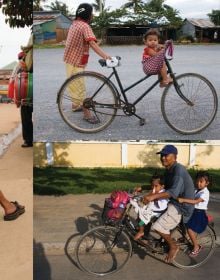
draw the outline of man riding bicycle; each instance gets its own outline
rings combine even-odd
[[[172,238],[170,231],[176,227],[180,222],[182,217],[184,223],[187,223],[191,216],[194,210],[194,206],[189,204],[180,204],[176,199],[180,197],[191,199],[195,198],[194,197],[194,185],[191,177],[185,167],[177,162],[177,156],[178,152],[176,147],[172,145],[165,145],[161,151],[156,154],[160,154],[160,159],[162,164],[166,170],[164,175],[165,179],[165,185],[166,191],[162,193],[152,194],[146,195],[144,198],[144,202],[147,203],[154,200],[164,198],[169,198],[170,200],[168,207],[165,213],[160,216],[157,221],[153,224],[152,229],[156,231],[169,245],[169,251],[165,261],[169,263],[173,261],[177,254],[179,250],[178,246]]]

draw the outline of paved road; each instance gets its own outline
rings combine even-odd
[[[176,280],[176,279],[181,280],[189,279],[198,280],[205,279],[214,280],[219,279],[220,273],[219,259],[220,257],[220,249],[218,248],[208,263],[197,269],[191,270],[182,270],[158,261],[159,260],[154,259],[149,256],[143,255],[141,251],[139,251],[139,255],[137,254],[133,255],[129,262],[123,270],[113,275],[101,278],[107,280],[120,280],[118,279],[135,280],[145,279],[152,280],[159,280],[163,279]],[[66,258],[62,256],[51,256],[47,258],[42,258],[40,263],[41,269],[37,272],[34,270],[35,275],[34,280],[77,280],[79,279],[84,280],[88,280],[99,279],[99,278],[88,275],[80,270]]]
[[[35,238],[34,263],[34,270],[35,280],[58,280],[62,279],[69,280],[76,280],[80,279],[85,280],[97,279],[79,270],[75,263],[75,258],[71,249],[75,247],[75,242],[79,236],[81,231],[84,232],[83,228],[87,228],[89,224],[86,224],[82,214],[75,221],[80,232],[74,231],[73,219],[69,221],[66,225],[62,222],[66,220],[65,216],[58,224],[57,215],[58,217],[57,211],[49,211],[45,209],[46,210],[45,215],[38,213],[37,219],[40,219],[45,225],[41,234],[35,228]],[[219,241],[220,233],[220,218],[219,214],[220,210],[220,200],[212,198],[209,204],[209,213],[214,216],[215,225],[215,229],[217,237],[217,245],[215,253],[208,262],[208,263],[197,269],[188,271],[184,271],[164,263],[147,255],[140,249],[136,250],[129,262],[120,272],[111,276],[105,277],[105,279],[109,280],[128,279],[126,280],[141,279],[146,279],[162,280],[162,275],[166,274],[170,280],[184,280],[190,278],[198,280],[203,279],[207,279],[211,280],[218,279],[220,275],[219,259],[220,255],[220,245]],[[72,225],[72,236],[68,235],[68,240],[65,239],[66,245],[66,251],[69,255],[69,259],[66,254],[59,252],[52,254],[45,254],[44,244],[40,240],[46,240],[46,236],[59,240],[60,235],[64,236],[64,234]],[[92,206],[88,207],[89,203],[87,205],[81,204],[82,212],[88,215],[88,208],[90,208],[90,217],[97,217],[97,207],[94,208],[94,200]],[[67,216],[74,216],[73,208],[69,207],[66,203],[69,212]],[[53,220],[48,219],[48,213],[54,212]],[[49,226],[46,228],[46,220]],[[76,210],[77,214],[80,210]]]
[[[34,111],[35,128],[34,135],[35,141],[40,141],[44,140],[53,141],[86,140],[137,140],[141,139],[182,140],[220,139],[220,114],[219,110],[213,123],[202,133],[191,136],[184,136],[177,133],[167,126],[161,114],[160,107],[161,89],[158,88],[149,94],[137,108],[137,112],[147,120],[147,124],[141,127],[135,117],[117,117],[109,127],[103,131],[95,134],[82,134],[75,131],[66,125],[61,118],[59,114],[56,102],[57,91],[65,80],[65,72],[64,65],[62,61],[63,49],[36,49],[34,52],[34,63],[35,67],[34,84],[34,102],[35,106]],[[196,72],[205,76],[212,82],[216,89],[220,98],[220,82],[219,78],[220,60],[220,45],[214,45],[210,46],[175,46],[175,58],[172,62],[175,72],[179,74],[186,72]],[[122,57],[122,66],[118,68],[121,79],[124,86],[129,85],[143,76],[140,60],[143,46],[121,46],[109,47],[104,47],[105,51],[111,55],[118,55]],[[103,68],[97,63],[98,57],[91,50],[91,57],[87,69],[97,71],[106,74],[110,73],[109,69]],[[143,91],[144,84],[139,86],[129,93],[131,98]]]

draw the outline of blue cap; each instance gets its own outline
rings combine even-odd
[[[177,155],[178,153],[178,151],[176,147],[172,145],[166,145],[166,147],[165,145],[161,151],[156,153],[157,154],[159,154],[164,155],[173,154]]]

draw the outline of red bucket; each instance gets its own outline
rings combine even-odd
[[[15,79],[14,90],[14,99],[17,106],[18,108],[21,104],[25,104],[27,105],[32,103],[33,101],[33,77],[32,73],[27,72],[23,72],[19,74],[18,74]]]

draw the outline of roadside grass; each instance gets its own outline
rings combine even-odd
[[[34,44],[34,49],[47,49],[52,48],[50,49],[59,48],[63,48],[66,47],[62,44],[38,44],[40,45]]]
[[[117,189],[124,190],[132,190],[135,186],[140,185],[144,186],[146,189],[150,189],[150,179],[152,175],[156,173],[163,174],[164,169],[152,168],[92,168],[94,169],[86,168],[56,168],[52,167],[40,168],[34,167],[34,194],[43,195],[59,195],[74,194],[97,193],[109,193],[113,190]],[[213,179],[213,186],[209,188],[210,192],[220,192],[220,170],[213,170],[208,170]],[[194,180],[197,171],[194,169],[190,169],[189,172]]]

